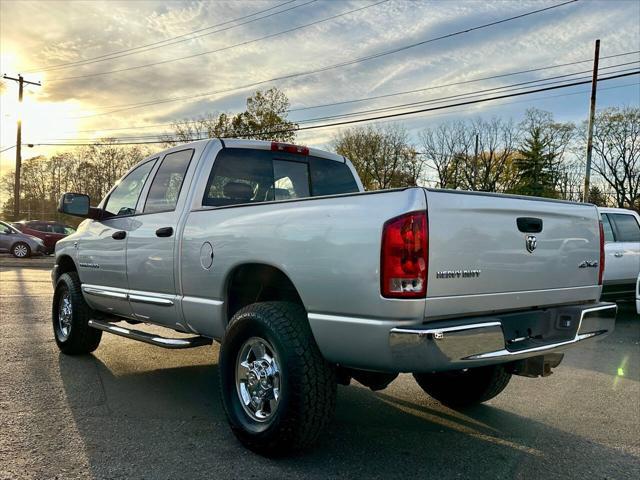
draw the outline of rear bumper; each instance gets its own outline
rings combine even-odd
[[[437,321],[393,320],[348,317],[309,312],[308,317],[315,339],[323,355],[329,362],[347,367],[376,371],[393,372],[419,372],[442,371],[509,362],[550,353],[561,352],[581,342],[595,338],[602,338],[613,331],[615,325],[616,305],[608,303],[589,303],[585,304],[536,309],[507,314],[497,314]]]
[[[414,327],[395,327],[389,333],[389,342],[393,367],[399,371],[444,371],[509,362],[550,353],[561,352],[574,345],[589,339],[602,338],[614,330],[617,307],[609,302],[588,305],[561,307],[539,311],[478,318],[438,325],[434,324]],[[517,330],[519,324],[523,326],[522,332]],[[533,327],[533,332],[527,326]]]

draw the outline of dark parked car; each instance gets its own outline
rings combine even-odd
[[[31,220],[27,221],[23,220],[23,221],[13,223],[14,226],[23,233],[34,236],[43,240],[45,247],[45,252],[49,254],[54,252],[57,241],[65,237],[70,234],[75,232],[74,228],[64,224],[53,221],[49,221]]]
[[[45,246],[42,239],[22,232],[6,222],[0,221],[0,252],[8,251],[16,258],[25,258],[34,255],[45,253]]]

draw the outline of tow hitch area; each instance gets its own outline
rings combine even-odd
[[[510,364],[510,372],[513,374],[531,378],[535,378],[541,376],[546,377],[552,374],[552,369],[558,366],[561,362],[564,356],[564,353],[549,353],[549,354],[527,358]]]

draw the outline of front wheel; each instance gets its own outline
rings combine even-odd
[[[102,332],[89,326],[88,322],[90,318],[91,310],[82,296],[80,280],[76,272],[69,272],[61,275],[56,284],[52,307],[52,321],[55,340],[60,350],[65,354],[74,355],[90,353],[97,348],[101,340]]]
[[[413,375],[420,387],[429,395],[447,406],[454,408],[466,408],[486,401],[500,394],[510,381],[511,375],[502,365],[494,365],[447,372],[427,373],[414,373]]]
[[[19,242],[14,244],[11,250],[12,255],[17,258],[26,258],[31,255],[31,251],[30,246],[23,242]]]
[[[269,455],[280,455],[305,448],[313,444],[332,417],[335,406],[336,382],[334,369],[324,360],[316,344],[307,321],[305,310],[299,305],[283,302],[264,302],[250,305],[237,312],[231,320],[220,350],[220,382],[223,405],[232,431],[243,445],[259,453]]]

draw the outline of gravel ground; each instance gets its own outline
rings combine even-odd
[[[640,478],[640,320],[629,305],[619,313],[616,332],[604,340],[570,350],[560,368],[548,379],[514,378],[502,395],[464,414],[447,409],[425,395],[409,375],[401,375],[389,388],[376,394],[358,385],[339,388],[336,418],[316,449],[306,454],[278,460],[265,459],[243,449],[228,430],[218,395],[217,346],[171,352],[106,334],[94,355],[70,358],[59,354],[52,337],[50,322],[51,286],[47,269],[21,268],[2,263],[0,270],[1,315],[0,368],[0,479],[146,478],[151,479],[201,478],[314,479],[341,478],[615,478]]]

